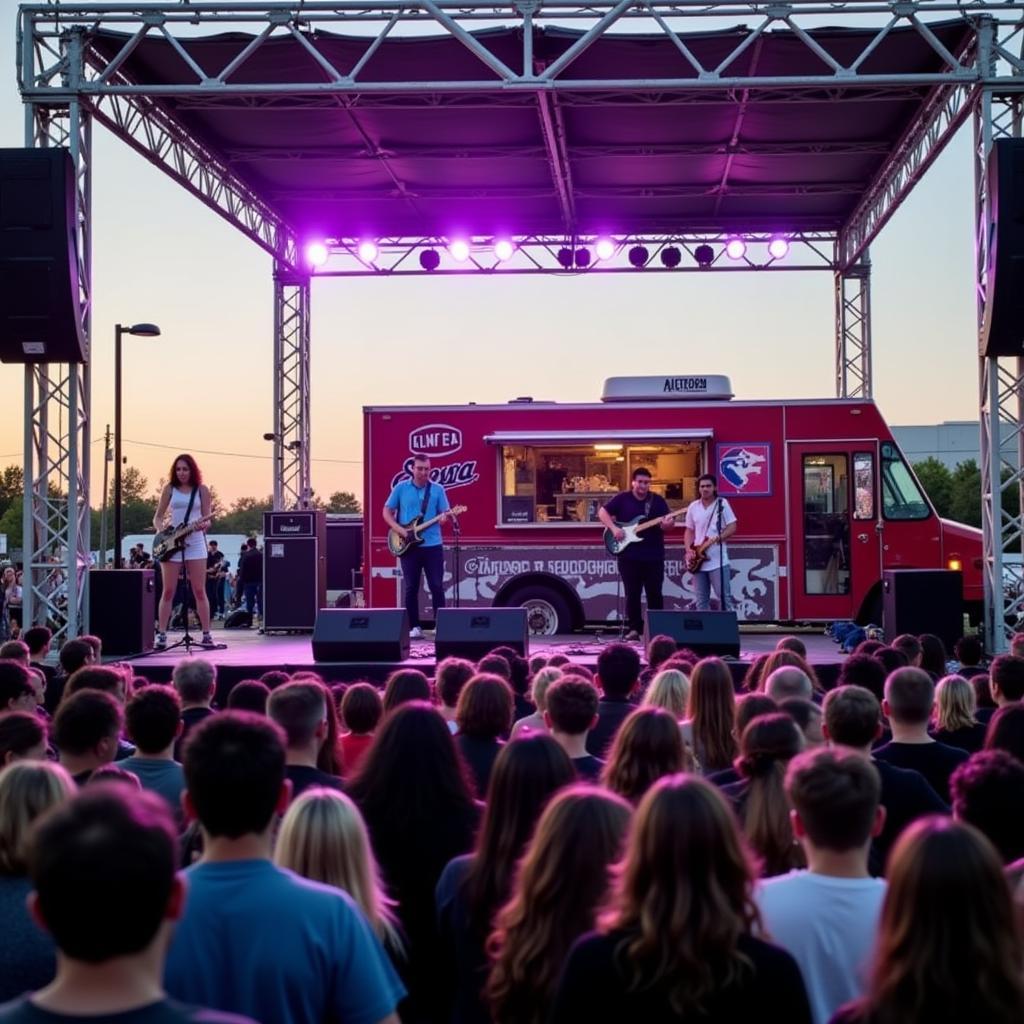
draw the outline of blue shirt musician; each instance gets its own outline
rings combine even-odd
[[[639,466],[632,473],[631,490],[620,493],[598,510],[598,518],[620,542],[627,534],[618,524],[629,523],[638,517],[648,520],[661,518],[660,528],[651,528],[640,533],[637,540],[622,549],[618,555],[618,566],[625,592],[627,640],[639,640],[643,631],[642,596],[645,592],[648,610],[659,610],[664,607],[663,590],[665,547],[663,532],[672,528],[675,521],[664,498],[650,490],[652,476],[650,470]]]
[[[727,611],[733,608],[730,590],[730,573],[725,542],[737,529],[737,519],[728,501],[718,496],[716,478],[711,474],[704,474],[698,478],[698,498],[689,505],[686,514],[684,539],[688,567],[693,564],[699,550],[702,554],[701,564],[691,571],[696,599],[696,609],[702,611],[710,610],[711,589],[714,588],[722,610]]]
[[[445,604],[443,584],[444,563],[441,525],[450,515],[450,505],[443,486],[430,481],[430,459],[418,454],[413,460],[412,479],[399,482],[393,489],[383,508],[383,517],[388,527],[407,540],[414,531],[405,526],[419,517],[424,521],[437,517],[438,521],[419,533],[423,541],[412,546],[401,556],[404,602],[409,618],[411,639],[421,639],[423,635],[419,612],[419,596],[422,577],[425,573],[435,615]]]

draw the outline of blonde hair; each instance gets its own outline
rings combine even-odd
[[[689,697],[690,685],[688,677],[679,669],[666,669],[657,673],[652,680],[642,701],[642,706],[651,706],[664,708],[673,714],[677,721],[685,717]]]
[[[936,728],[951,731],[963,728],[968,728],[978,723],[975,716],[976,706],[976,693],[970,682],[960,675],[952,674],[944,677],[937,683],[933,713],[933,723]]]
[[[561,679],[563,674],[559,667],[544,667],[534,675],[531,685],[531,698],[539,713],[546,710],[546,697],[547,691],[551,684]]]
[[[275,863],[306,878],[346,891],[363,912],[371,927],[383,943],[394,951],[402,952],[403,944],[396,925],[395,902],[386,895],[372,851],[366,826],[356,805],[348,796],[338,791],[314,786],[294,800],[284,817],[277,837],[274,854]]]
[[[66,769],[56,763],[45,761],[18,761],[10,764],[0,772],[0,874],[19,875],[27,871],[27,846],[32,823],[43,813],[74,795],[77,787]]]

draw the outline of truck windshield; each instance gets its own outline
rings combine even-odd
[[[881,445],[881,473],[882,507],[884,518],[892,520],[916,520],[926,518],[932,513],[927,500],[905,462],[902,455],[894,444],[886,442]]]

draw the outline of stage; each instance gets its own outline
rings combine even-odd
[[[437,661],[430,632],[425,639],[411,642],[409,657],[401,662],[314,661],[310,634],[261,634],[255,629],[229,630],[213,628],[213,637],[224,649],[207,650],[198,646],[192,647],[191,656],[206,658],[218,667],[218,690],[221,698],[239,680],[257,678],[268,670],[281,670],[291,673],[301,670],[314,670],[328,682],[370,680],[382,683],[391,672],[400,667],[418,668],[431,676]],[[809,661],[826,687],[833,684],[844,656],[834,642],[820,631],[757,627],[740,630],[740,659],[729,662],[736,682],[742,678],[750,662],[760,654],[772,650],[780,636],[798,635],[807,647]],[[593,669],[603,648],[618,641],[617,631],[590,631],[573,634],[531,639],[528,655],[563,653],[573,661]],[[169,682],[175,664],[186,656],[185,648],[180,647],[173,650],[130,657],[105,657],[104,662],[130,661],[136,674],[154,681]],[[180,639],[181,634],[172,631],[167,634],[170,644]],[[632,644],[643,657],[643,644]]]

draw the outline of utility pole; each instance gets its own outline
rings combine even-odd
[[[108,479],[108,472],[110,463],[113,459],[113,452],[111,446],[111,429],[108,423],[105,434],[105,448],[103,472],[103,494],[100,530],[100,564],[98,568],[106,568],[107,532]]]

